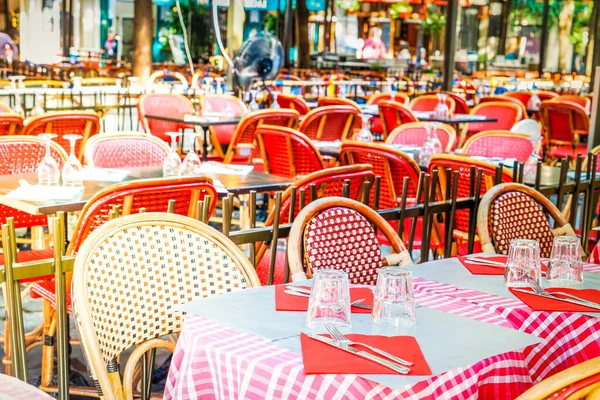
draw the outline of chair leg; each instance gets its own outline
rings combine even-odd
[[[9,324],[8,319],[5,319],[4,326],[5,330],[4,341],[4,356],[2,362],[5,368],[5,374],[12,376],[13,372],[12,363],[12,358],[10,342],[10,328]]]
[[[50,303],[44,299],[43,308],[44,321],[43,326],[43,344],[42,353],[41,386],[44,387],[48,387],[52,381],[54,373],[54,350],[55,340],[56,324],[55,311]]]
[[[35,227],[31,227],[31,234],[32,244],[31,246],[32,250],[39,250],[47,248],[46,244],[46,240],[44,234],[44,228],[40,226],[33,226]]]

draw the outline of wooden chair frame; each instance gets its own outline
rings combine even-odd
[[[358,120],[360,112],[356,112],[356,108],[349,106],[323,106],[314,109],[307,113],[300,125],[299,130],[306,135],[306,129],[314,120],[319,120],[319,125],[316,136],[313,140],[321,140],[323,132],[326,128],[327,116],[328,112],[335,111],[345,111],[349,114],[341,136],[340,141],[349,140],[352,132],[352,128]]]
[[[405,130],[413,128],[424,128],[432,124],[431,122],[413,122],[409,123],[402,124],[394,129],[387,137],[385,140],[386,143],[393,143],[395,137],[400,136]],[[449,138],[448,144],[444,150],[446,152],[451,152],[455,148],[456,144],[456,131],[451,125],[445,124],[438,124],[437,127],[438,130],[444,130],[448,134]]]
[[[406,256],[410,261],[410,256],[400,238],[388,222],[375,211],[367,206],[357,201],[341,197],[327,197],[312,202],[302,209],[293,223],[288,240],[287,254],[292,280],[294,282],[307,279],[307,271],[309,276],[313,276],[309,266],[305,265],[304,248],[304,232],[307,225],[311,219],[321,212],[331,208],[336,208],[340,207],[350,209],[360,213],[370,222],[374,224],[376,229],[384,235],[389,242],[393,252],[390,256],[384,257],[383,265],[399,264],[407,261]]]
[[[13,113],[13,111],[9,105],[1,101],[0,102],[0,113]]]
[[[24,124],[24,119],[22,115],[15,113],[11,111],[5,113],[1,112],[2,108],[2,105],[0,105],[0,120],[3,124],[7,124],[9,125],[7,133],[5,135],[7,136],[18,135],[22,132]]]
[[[158,79],[163,78],[168,76],[174,78],[180,82],[184,87],[186,89],[190,86],[187,80],[184,75],[179,72],[173,71],[169,71],[159,70],[161,71],[156,71],[151,74],[148,78],[146,85],[147,90],[153,89],[153,85],[155,84]]]
[[[557,228],[552,230],[553,236],[576,236],[575,232],[561,212],[549,199],[539,192],[525,185],[517,183],[505,183],[495,186],[487,191],[481,199],[477,215],[477,228],[483,252],[496,253],[495,245],[492,242],[491,233],[489,229],[488,218],[491,206],[498,197],[506,193],[513,192],[520,192],[534,199],[537,203],[541,205],[545,212],[548,213],[555,222]]]

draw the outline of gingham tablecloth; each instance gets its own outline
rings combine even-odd
[[[4,374],[0,374],[0,399],[5,400],[49,400],[53,399],[51,396],[43,392],[37,388],[13,377]]]

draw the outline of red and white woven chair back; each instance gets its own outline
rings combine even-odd
[[[439,101],[436,95],[423,95],[412,99],[409,106],[412,111],[421,112],[431,112],[435,111]],[[446,99],[446,104],[451,114],[453,114],[455,109],[455,103],[454,99],[448,96]]]
[[[277,95],[277,100],[280,107],[294,110],[298,111],[300,115],[306,115],[310,110],[307,104],[301,96],[294,95],[281,93]]]
[[[508,159],[513,158],[520,162],[526,162],[532,154],[534,149],[531,141],[528,135],[522,134],[512,133],[508,131],[494,131],[490,132],[482,132],[474,135],[464,144],[463,149],[464,154],[475,156],[490,157],[496,157]]]
[[[16,113],[4,112],[0,111],[0,136],[4,136],[17,135],[21,134],[23,127],[24,120],[22,116]]]
[[[510,243],[512,239],[530,239],[538,241],[540,245],[540,253],[543,258],[549,257],[552,249],[553,240],[554,236],[547,217],[542,208],[533,198],[524,193],[515,191],[506,193],[498,197],[491,205],[489,215],[489,222],[491,235],[492,239],[495,244],[496,251],[500,254],[507,254],[510,247]]]
[[[591,108],[591,102],[589,98],[581,96],[566,95],[562,95],[553,99],[553,101],[564,102],[576,104],[582,107],[587,111],[585,112],[589,112]]]
[[[527,107],[531,98],[533,94],[534,93],[528,92],[508,92],[504,94],[500,97],[505,97],[514,99],[519,101],[523,106]]]
[[[583,107],[578,104],[555,100],[543,102],[540,108],[540,113],[544,130],[550,143],[562,142],[570,144],[574,142],[575,133],[587,133],[589,129],[589,118]]]
[[[400,103],[382,100],[379,104],[379,113],[385,137],[397,127],[403,124],[413,122],[418,122],[418,120],[409,108]]]
[[[372,285],[376,283],[378,269],[382,267],[382,261],[380,247],[377,237],[369,221],[357,211],[341,207],[328,209],[320,213],[310,220],[305,229],[305,254],[310,268],[314,271],[320,269],[334,269],[343,270],[348,273],[350,283]]]
[[[330,141],[350,139],[352,128],[359,117],[360,112],[351,106],[345,105],[338,106],[329,106],[319,107],[309,112],[305,117],[300,126],[299,130],[312,140]]]
[[[477,133],[486,130],[510,130],[514,124],[523,118],[523,106],[516,100],[507,98],[502,101],[495,101],[485,102],[478,105],[471,110],[471,114],[497,119],[497,122],[491,122],[481,123],[477,122],[468,124],[467,133]],[[512,100],[515,102],[510,102],[506,100]]]
[[[168,145],[163,141],[153,136],[147,134],[131,132],[133,133],[122,133],[98,135],[89,140],[86,145],[85,154],[86,163],[92,166],[102,168],[128,168],[162,166],[164,160],[170,151]]]
[[[378,105],[382,101],[392,101],[392,93],[381,93],[379,94],[375,94],[371,96],[367,102],[367,104],[371,104]],[[396,93],[393,101],[400,103],[405,106],[409,106],[409,98],[406,94],[402,93]]]
[[[427,139],[427,126],[431,124],[424,122],[414,122],[400,125],[392,131],[386,139],[385,143],[398,144],[410,146],[423,146]],[[456,132],[450,125],[442,124],[437,126],[437,136],[441,143],[444,151],[449,152],[454,150],[456,146]]]
[[[465,99],[459,95],[455,93],[451,92],[441,92],[447,95],[448,97],[453,99],[455,103],[455,107],[454,112],[457,114],[469,114],[470,110],[470,109]]]
[[[170,138],[164,133],[169,132],[176,132],[181,129],[190,128],[191,126],[179,123],[146,118],[146,115],[150,115],[168,117],[182,120],[186,114],[195,114],[195,109],[191,101],[184,96],[176,94],[143,94],[139,99],[137,107],[138,111],[138,116],[144,130],[148,133],[158,137],[169,144]]]

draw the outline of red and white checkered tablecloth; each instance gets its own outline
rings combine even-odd
[[[16,378],[4,374],[0,374],[0,399],[5,400],[49,400],[53,399],[51,396],[37,388]]]
[[[519,351],[503,353],[480,361],[472,365],[446,372],[398,390],[392,389],[355,375],[304,375],[301,355],[258,337],[237,331],[196,315],[188,315],[173,358],[165,389],[165,399],[243,399],[287,398],[320,399],[432,399],[436,398],[453,399],[501,399],[514,398],[531,386],[530,369],[523,353]],[[467,301],[434,294],[421,293],[416,290],[417,303],[492,324],[512,327],[510,323],[495,312]]]

